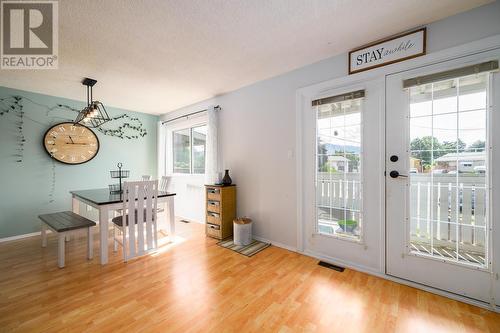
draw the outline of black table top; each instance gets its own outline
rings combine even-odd
[[[86,190],[70,191],[70,193],[77,197],[84,199],[97,205],[102,205],[119,203],[123,201],[122,194],[111,194],[108,188],[102,188],[100,189],[92,189]],[[163,191],[158,191],[158,197],[162,198],[176,195],[176,193],[167,192]]]

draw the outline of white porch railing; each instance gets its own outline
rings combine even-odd
[[[317,175],[316,200],[318,208],[323,209],[332,208],[331,215],[330,217],[335,220],[352,219],[358,221],[360,220],[360,216],[362,193],[362,188],[359,173],[328,173],[324,172]],[[344,216],[344,209],[348,212]]]
[[[486,238],[486,197],[487,191],[484,174],[448,174],[410,174],[409,185],[410,229],[411,241],[416,243],[429,244],[436,247],[455,247],[456,243],[459,243],[460,250],[478,253],[484,253]],[[343,219],[342,212],[345,208],[350,216],[346,218],[358,219],[361,207],[362,190],[359,173],[318,173],[316,187],[316,200],[318,208],[324,210],[331,208],[330,218],[334,220]]]
[[[484,174],[457,174],[433,174],[411,174],[410,179],[410,205],[411,233],[412,239],[417,241],[432,240],[435,245],[449,246],[449,243],[461,243],[463,247],[471,251],[476,250],[480,252],[484,252],[486,232],[486,197],[487,191]]]

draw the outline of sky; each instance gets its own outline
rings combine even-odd
[[[410,103],[410,141],[417,137],[434,136],[442,143],[446,141],[455,142],[458,136],[468,146],[478,140],[486,141],[486,92],[482,91],[463,95],[436,99],[434,101],[430,99],[422,101]],[[344,115],[340,112],[332,117],[319,119],[317,123],[319,136],[323,142],[343,146],[345,138],[345,145],[360,146],[361,116],[359,112]]]
[[[458,109],[457,106],[457,97],[450,97],[410,104],[410,141],[417,137],[432,136],[436,137],[442,144],[444,141],[453,142],[457,141],[457,137],[468,145],[478,140],[486,141],[486,92],[481,92],[462,95],[458,98]]]

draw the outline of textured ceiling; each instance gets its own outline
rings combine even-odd
[[[155,114],[164,113],[241,87],[341,53],[360,45],[491,2],[487,0],[323,0],[242,0],[238,1],[218,0],[105,0],[59,0],[59,69],[36,71],[0,71],[0,85],[74,99],[85,100],[85,91],[80,81],[85,76],[97,79],[98,83],[94,89],[94,96],[106,105]]]

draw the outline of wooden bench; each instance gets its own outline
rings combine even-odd
[[[92,227],[96,225],[96,223],[70,211],[64,211],[55,213],[39,215],[40,220],[42,221],[41,225],[42,247],[46,247],[47,241],[47,237],[46,232],[48,227],[58,235],[58,267],[63,268],[65,264],[65,242],[66,236],[73,232],[77,231],[84,228],[87,228],[88,243],[87,245],[88,259],[92,259],[93,255],[93,250]]]

